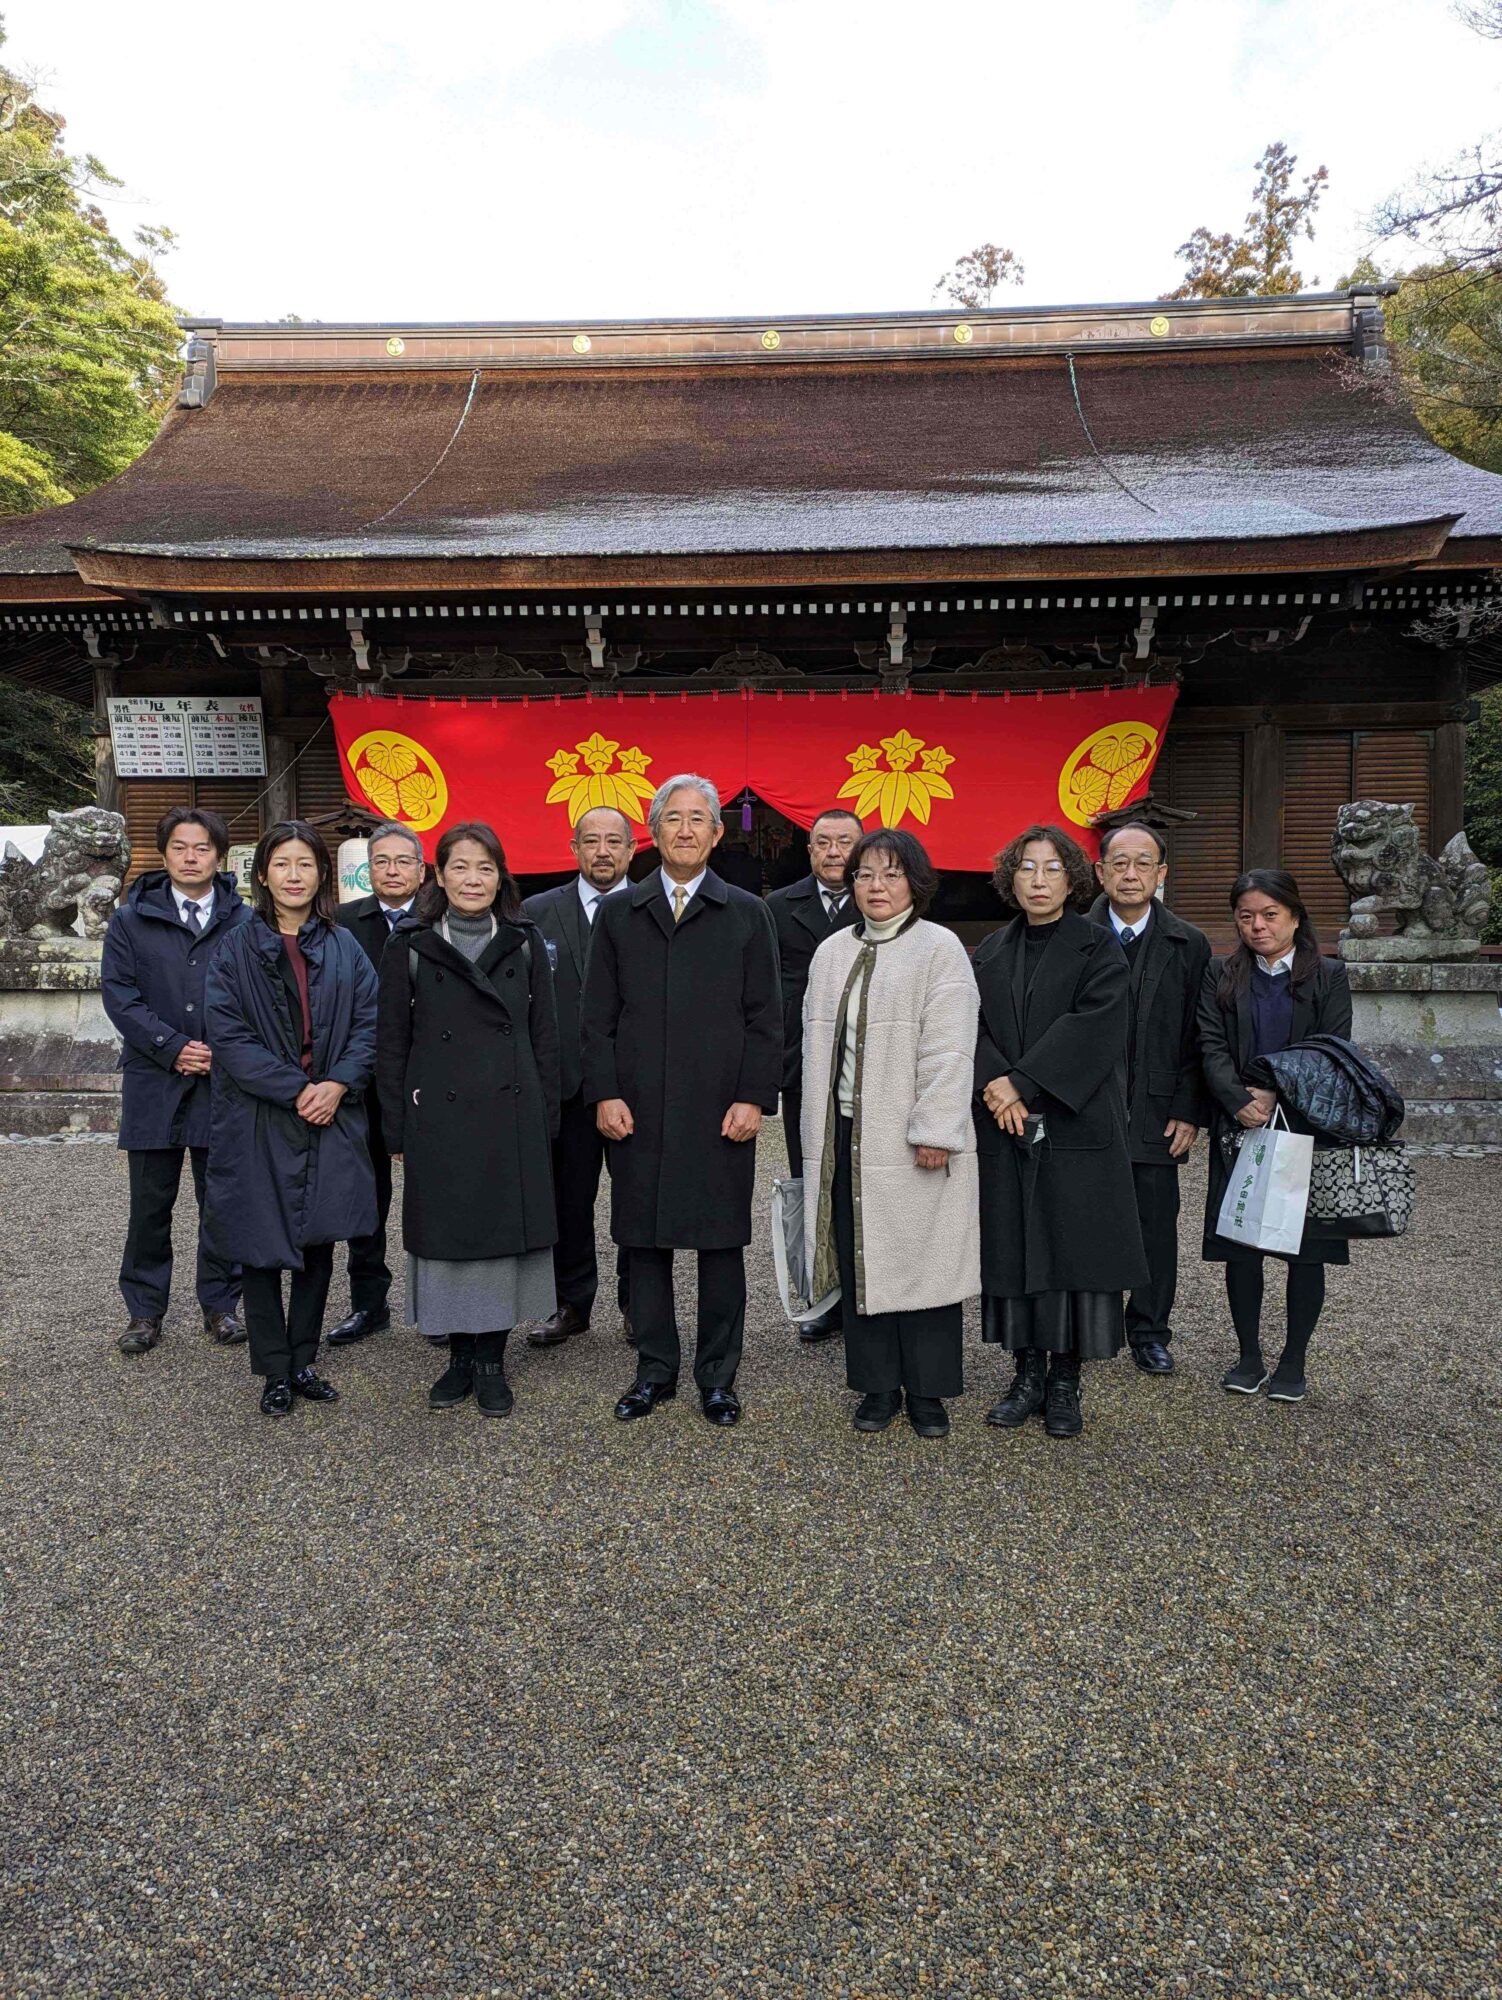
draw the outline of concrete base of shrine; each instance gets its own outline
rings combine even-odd
[[[116,1066],[121,1040],[103,1012],[100,990],[101,942],[69,937],[0,939],[0,1136],[48,1137],[71,1132],[114,1132],[119,1128],[120,1078]]]
[[[1502,962],[1473,961],[1460,963],[1425,962],[1346,963],[1354,1001],[1353,1037],[1391,1077],[1408,1104],[1403,1137],[1418,1144],[1502,1145]]]

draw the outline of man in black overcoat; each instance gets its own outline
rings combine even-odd
[[[386,1260],[387,1227],[392,1194],[391,1158],[385,1139],[377,1089],[374,1080],[365,1092],[370,1154],[375,1177],[378,1220],[373,1233],[351,1239],[346,1249],[352,1313],[327,1333],[329,1345],[351,1344],[390,1327],[389,1292],[392,1274]],[[424,876],[425,862],[420,840],[410,827],[385,821],[370,834],[367,851],[373,894],[339,905],[338,922],[358,940],[378,975],[388,940],[411,908]]]
[[[768,896],[778,942],[784,1024],[781,1106],[790,1175],[801,1179],[803,1169],[800,1130],[802,1095],[802,1012],[812,957],[820,944],[834,932],[852,926],[859,915],[845,880],[845,860],[864,829],[861,820],[847,809],[835,808],[820,814],[809,833],[810,875]],[[829,1339],[842,1330],[839,1305],[799,1325],[800,1339],[809,1344]]]
[[[596,807],[581,816],[570,844],[579,870],[567,883],[529,897],[522,907],[549,946],[561,1049],[562,1118],[553,1156],[559,1232],[554,1257],[557,1311],[527,1335],[532,1346],[556,1345],[589,1328],[598,1288],[595,1207],[607,1143],[584,1091],[580,1031],[580,1003],[597,917],[604,898],[630,891],[629,866],[636,847],[631,822],[615,807]],[[617,1249],[617,1295],[626,1341],[633,1338],[627,1303],[625,1250]]]
[[[638,1379],[615,1407],[622,1422],[645,1416],[675,1394],[681,1351],[673,1304],[673,1253],[684,1248],[698,1255],[698,1318],[694,1374],[707,1420],[730,1426],[741,1416],[734,1385],[742,1349],[746,1298],[744,1247],[750,1240],[756,1140],[763,1114],[775,1110],[782,1069],[782,1010],[775,934],[763,903],[713,874],[708,860],[723,831],[718,794],[709,781],[687,774],[667,780],[653,799],[648,819],[663,865],[629,892],[607,900],[597,918],[582,1007],[584,1092],[611,1147],[612,1234],[628,1250],[628,1289],[638,1351]]]
[[[1115,826],[1103,838],[1096,871],[1104,893],[1091,908],[1091,920],[1113,931],[1128,960],[1130,987],[1128,1058],[1129,1137],[1137,1206],[1149,1268],[1148,1281],[1130,1292],[1124,1319],[1136,1366],[1148,1373],[1173,1372],[1171,1317],[1177,1286],[1180,1171],[1207,1116],[1196,1015],[1204,972],[1212,957],[1208,937],[1165,907],[1156,894],[1168,876],[1166,842],[1157,830],[1138,822]]]
[[[106,1014],[121,1036],[122,1106],[118,1143],[129,1159],[130,1214],[119,1282],[130,1320],[116,1343],[123,1354],[143,1355],[160,1341],[173,1270],[172,1219],[186,1150],[201,1216],[195,1287],[206,1331],[221,1344],[237,1344],[247,1337],[237,1311],[241,1290],[240,1268],[212,1252],[202,1232],[210,1126],[212,1053],[205,1021],[206,978],[210,960],[225,934],[252,918],[232,875],[222,871],[230,839],[224,819],[207,809],[176,807],[164,814],[156,833],[165,868],[138,876],[110,920],[103,947],[100,994]]]

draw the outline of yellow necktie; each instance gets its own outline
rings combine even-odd
[[[675,885],[673,892],[674,906],[673,914],[675,925],[680,921],[688,898],[688,890],[682,885]]]

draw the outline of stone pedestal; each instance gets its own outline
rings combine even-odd
[[[1346,962],[1354,1003],[1353,1039],[1388,1073],[1409,1107],[1401,1136],[1421,1144],[1502,1145],[1502,962],[1474,960],[1470,962]]]
[[[100,993],[101,942],[69,937],[0,939],[0,1135],[51,1136],[72,1131],[112,1132],[118,1130],[120,1106],[119,1037],[104,1013]]]

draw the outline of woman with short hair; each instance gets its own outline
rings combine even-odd
[[[437,842],[434,875],[384,952],[381,966],[378,1077],[382,1123],[393,1158],[404,1159],[403,1231],[408,1257],[408,1314],[424,1336],[449,1339],[449,1366],[428,1394],[433,1409],[454,1408],[474,1395],[481,1414],[505,1417],[515,1404],[503,1367],[508,1332],[519,1320],[546,1320],[555,1309],[552,1254],[557,1235],[551,1152],[560,1117],[560,1053],[549,955],[541,934],[522,914],[519,893],[494,829],[477,820],[450,826]]]
[[[364,1090],[374,1068],[377,992],[375,974],[355,938],[335,924],[334,864],[318,831],[300,819],[277,823],[260,838],[252,863],[254,918],[226,935],[209,968],[206,995],[207,1038],[213,1050],[211,1123],[205,1199],[205,1234],[220,1255],[243,1265],[243,1302],[252,1371],[266,1380],[260,1408],[272,1417],[290,1413],[295,1397],[328,1402],[338,1394],[314,1369],[336,1243],[371,1231],[376,1215],[375,1183],[368,1150]],[[282,1271],[292,1272],[288,1299],[283,1300]]]
[[[1270,1376],[1263,1358],[1260,1333],[1266,1261],[1271,1254],[1217,1234],[1220,1210],[1240,1135],[1267,1125],[1277,1101],[1274,1091],[1242,1081],[1251,1063],[1315,1034],[1350,1037],[1354,1012],[1345,964],[1321,956],[1318,939],[1294,877],[1283,869],[1252,869],[1237,877],[1228,897],[1239,939],[1230,955],[1212,962],[1203,979],[1198,1020],[1204,1071],[1212,1100],[1211,1140],[1202,1254],[1206,1261],[1225,1263],[1227,1295],[1240,1357],[1221,1379],[1226,1391],[1252,1396],[1266,1385],[1270,1401],[1297,1402],[1306,1394],[1305,1357],[1325,1301],[1325,1265],[1349,1263],[1346,1239],[1322,1234],[1317,1223],[1308,1222],[1297,1253],[1278,1259],[1287,1265],[1285,1345]]]
[[[1083,1361],[1113,1357],[1125,1343],[1123,1293],[1147,1279],[1128,1145],[1126,1075],[1129,980],[1125,956],[1112,934],[1084,918],[1096,888],[1089,861],[1077,843],[1055,825],[1025,828],[997,858],[992,884],[1015,919],[981,943],[973,962],[982,1007],[973,1082],[980,1167],[983,1338],[1015,1356],[1014,1381],[986,1418],[998,1428],[1017,1428],[1042,1409],[1048,1435],[1062,1439],[1081,1432],[1080,1378]]]
[[[806,1241],[815,1297],[841,1287],[848,1386],[861,1394],[854,1427],[868,1433],[886,1429],[904,1406],[918,1436],[938,1439],[950,1430],[944,1400],[962,1394],[962,1301],[980,1286],[976,1162],[970,1103],[977,996],[964,947],[951,931],[925,920],[939,880],[921,843],[906,831],[881,828],[856,841],[845,868],[861,920],[828,936],[813,955],[804,1007],[802,1134],[807,1190]]]

